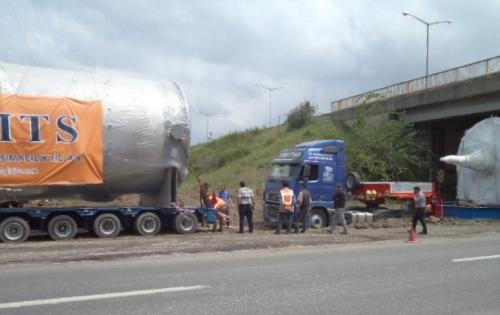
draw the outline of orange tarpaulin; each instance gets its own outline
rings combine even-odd
[[[103,183],[103,106],[101,100],[79,100],[67,98],[62,98],[23,96],[0,94],[0,186],[66,185],[89,184]]]

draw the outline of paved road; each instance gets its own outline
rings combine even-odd
[[[415,245],[397,241],[351,245],[337,245],[308,248],[291,248],[287,249],[156,257],[107,262],[81,262],[60,264],[4,266],[0,270],[0,314],[309,314],[500,314],[500,234],[489,234],[467,239],[425,239]]]

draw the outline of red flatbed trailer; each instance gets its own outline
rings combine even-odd
[[[351,194],[358,200],[366,204],[368,208],[376,208],[385,203],[387,199],[398,200],[407,200],[409,201],[413,199],[413,187],[418,186],[424,194],[427,200],[427,207],[430,207],[433,215],[442,217],[442,201],[435,189],[435,184],[430,182],[408,182],[397,181],[393,182],[361,182],[356,188],[351,190]]]

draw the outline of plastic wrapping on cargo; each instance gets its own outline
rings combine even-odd
[[[89,200],[106,201],[127,193],[140,193],[143,205],[168,205],[175,197],[177,188],[186,176],[190,141],[190,128],[188,107],[184,94],[178,85],[169,81],[155,81],[126,77],[118,73],[105,73],[97,74],[27,66],[4,63],[0,63],[0,93],[5,98],[9,96],[20,96],[64,99],[77,101],[102,101],[103,175],[102,183],[87,185],[31,185],[7,188],[9,179],[0,175],[0,199],[7,200],[22,199],[78,197]],[[0,109],[6,106],[0,97]],[[5,167],[4,162],[0,167]]]
[[[477,205],[500,205],[500,133],[500,118],[494,118],[492,117],[479,122],[467,131],[461,141],[457,155],[452,155],[441,158],[441,161],[456,165],[457,169],[457,199],[460,201],[472,202]]]

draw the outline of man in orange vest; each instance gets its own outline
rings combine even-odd
[[[286,223],[286,230],[289,235],[291,228],[291,220],[294,210],[295,198],[293,190],[289,188],[289,184],[286,180],[282,182],[283,187],[280,191],[281,201],[280,199],[279,214],[278,223],[277,227],[276,234],[280,234],[282,227],[283,223]]]
[[[213,207],[215,210],[217,214],[217,220],[214,224],[213,226],[213,230],[211,231],[215,232],[217,229],[217,222],[218,220],[219,226],[219,231],[223,233],[223,228],[225,220],[229,217],[223,213],[227,210],[227,205],[225,201],[214,193],[212,197],[212,201]]]

